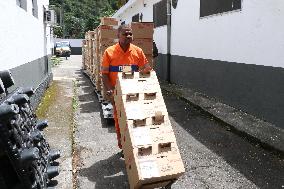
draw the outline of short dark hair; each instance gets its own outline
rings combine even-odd
[[[131,26],[128,24],[122,24],[124,25],[120,25],[118,28],[118,32],[119,34],[122,30],[127,29],[131,29]]]

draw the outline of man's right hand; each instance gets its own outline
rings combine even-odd
[[[113,90],[109,90],[105,92],[107,93],[106,94],[113,105],[114,105],[115,101],[114,103],[114,95]]]
[[[111,102],[113,105],[114,103],[114,99],[113,92],[114,90],[112,86],[111,88],[110,82],[108,76],[108,74],[102,74],[102,78],[104,87],[104,89],[108,98]]]

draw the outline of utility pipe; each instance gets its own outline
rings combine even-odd
[[[170,84],[171,82],[171,68],[170,70],[171,66],[171,0],[167,0],[167,74],[166,79]]]

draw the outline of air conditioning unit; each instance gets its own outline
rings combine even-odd
[[[45,23],[52,25],[56,25],[56,20],[57,22],[56,15],[56,14],[54,10],[46,10],[44,13],[44,19]]]

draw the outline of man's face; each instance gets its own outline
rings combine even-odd
[[[129,28],[124,28],[126,29],[122,29],[119,33],[118,35],[119,41],[121,44],[127,45],[131,43],[133,39],[132,32],[133,31]]]

